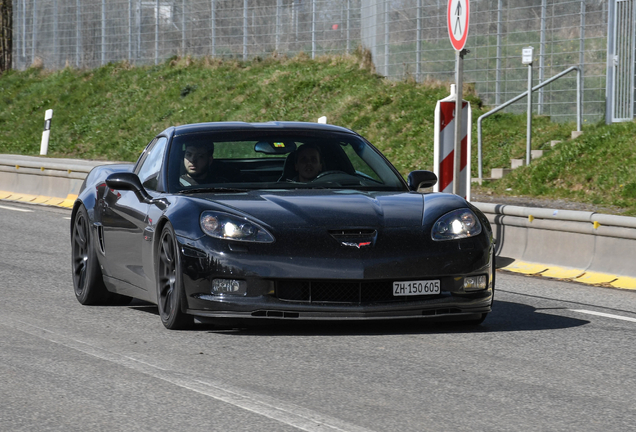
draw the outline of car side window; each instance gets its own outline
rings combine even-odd
[[[164,137],[160,137],[149,150],[139,169],[138,176],[146,189],[155,190],[157,189],[158,181],[160,174],[165,150],[168,140]]]

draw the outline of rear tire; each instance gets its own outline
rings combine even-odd
[[[194,317],[183,312],[187,307],[184,290],[183,291],[180,256],[177,240],[172,225],[168,222],[164,227],[162,231],[157,251],[157,302],[160,316],[163,324],[167,329],[174,330],[190,329],[194,323]]]
[[[85,208],[82,204],[78,209],[73,221],[71,238],[72,246],[72,260],[73,280],[75,296],[80,303],[84,305],[99,305],[106,304],[110,297],[110,293],[107,290],[104,284],[100,267],[95,250],[89,217]]]

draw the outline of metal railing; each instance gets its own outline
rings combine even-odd
[[[532,87],[532,93],[540,89],[573,71],[577,71],[577,88],[576,109],[577,131],[581,132],[582,118],[582,97],[581,93],[582,85],[582,69],[576,66],[573,66],[554,76],[536,86]],[[483,178],[482,145],[482,120],[502,110],[512,104],[529,95],[527,90],[514,98],[480,116],[477,121],[478,149],[478,179],[481,184]],[[530,157],[528,153],[527,158]]]

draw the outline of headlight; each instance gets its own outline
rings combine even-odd
[[[200,225],[205,234],[215,238],[264,243],[269,243],[274,242],[274,238],[267,230],[256,223],[244,218],[227,213],[211,211],[204,211],[200,217]]]
[[[457,209],[439,218],[434,225],[432,231],[432,239],[436,241],[453,240],[475,236],[481,233],[482,229],[481,225],[475,214],[470,209]]]

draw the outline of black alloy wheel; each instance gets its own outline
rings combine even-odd
[[[78,209],[73,222],[71,239],[72,241],[72,265],[74,290],[77,300],[84,305],[94,305],[105,304],[109,298],[109,293],[104,284],[99,264],[94,247],[89,218],[85,208],[82,204]]]
[[[171,224],[167,223],[162,231],[158,247],[157,261],[157,301],[159,312],[163,325],[167,328],[173,330],[187,329],[193,326],[194,320],[192,316],[182,311],[187,307],[181,280],[181,274],[180,257],[176,237]]]

